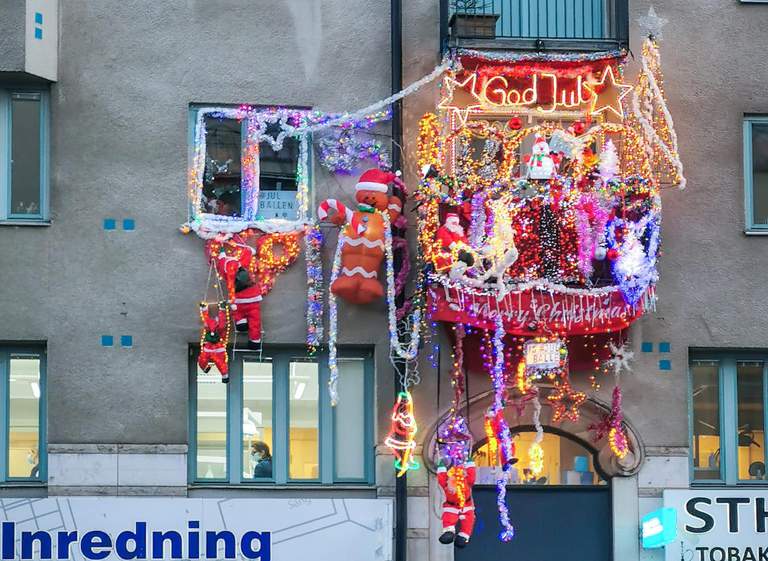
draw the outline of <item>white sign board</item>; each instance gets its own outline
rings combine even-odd
[[[664,490],[664,506],[677,509],[678,541],[666,546],[666,561],[768,561],[768,490],[729,489],[725,490]]]
[[[79,561],[95,559],[117,560],[122,559],[257,559],[264,561],[328,560],[341,561],[387,561],[391,559],[392,539],[392,502],[386,499],[225,499],[75,497],[71,498],[24,499],[0,499],[0,559],[67,559]]]
[[[297,220],[298,214],[297,191],[287,191],[267,190],[261,189],[259,194],[257,215],[264,219],[268,219],[277,218],[289,220]]]
[[[554,341],[548,341],[542,342],[532,341],[526,342],[524,347],[526,367],[535,370],[545,370],[559,367],[561,358],[560,353],[562,343],[558,340]]]

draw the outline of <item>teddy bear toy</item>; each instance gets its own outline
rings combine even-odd
[[[338,276],[331,286],[332,293],[351,303],[366,304],[384,297],[384,289],[378,277],[385,250],[385,223],[381,213],[387,212],[392,224],[402,211],[402,201],[397,197],[388,195],[388,184],[395,184],[405,191],[403,183],[395,173],[372,168],[361,175],[355,187],[357,210],[353,212],[337,199],[326,199],[318,208],[318,218],[344,227],[342,231],[341,268]],[[336,211],[331,215],[330,210]]]

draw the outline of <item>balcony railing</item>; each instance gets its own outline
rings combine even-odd
[[[442,47],[453,46],[464,46],[484,48],[517,48],[543,50],[597,50],[628,46],[628,0],[440,0]]]

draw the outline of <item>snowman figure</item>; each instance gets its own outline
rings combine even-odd
[[[534,143],[531,152],[523,158],[528,167],[528,178],[546,180],[551,178],[555,173],[556,167],[559,162],[560,157],[556,154],[551,154],[550,146],[543,136],[536,134]]]

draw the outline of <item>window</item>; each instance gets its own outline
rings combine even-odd
[[[27,221],[45,221],[48,216],[47,200],[48,102],[47,92],[22,89],[0,89],[0,220]]]
[[[215,368],[206,374],[194,366],[190,386],[193,411],[190,416],[191,427],[190,480],[197,483],[250,484],[296,484],[373,483],[373,379],[372,352],[338,352],[340,403],[331,408],[327,390],[328,377],[327,354],[308,359],[305,350],[294,351],[288,350],[266,350],[262,353],[238,353],[230,363],[230,383],[224,384]]]
[[[766,449],[765,444],[766,420],[765,413],[768,402],[768,353],[693,353],[690,365],[692,422],[691,430],[692,438],[691,447],[693,480],[697,482],[716,482],[730,484],[743,484],[766,481]]]
[[[228,219],[251,221],[280,219],[290,221],[300,220],[306,212],[310,149],[311,143],[287,133],[285,128],[299,124],[307,112],[303,110],[284,110],[284,114],[277,114],[273,109],[261,109],[245,106],[238,108],[214,107],[193,107],[191,111],[192,185],[190,190],[193,215],[216,222]]]
[[[536,438],[536,432],[522,431],[513,433],[517,462],[513,467],[509,484],[516,485],[579,485],[583,486],[606,485],[606,481],[596,467],[594,461],[594,453],[579,442],[548,426],[540,444],[543,454],[543,459],[541,473],[531,473],[529,451]],[[491,459],[488,442],[484,442],[474,448],[473,459],[477,467],[476,483],[481,484],[495,484],[500,472],[496,462]]]
[[[45,351],[34,347],[16,347],[0,346],[0,390],[6,414],[0,416],[0,423],[4,437],[4,453],[0,455],[0,480],[7,482],[12,481],[44,481],[46,468],[44,407],[45,399]]]
[[[744,118],[744,163],[745,197],[746,231],[755,233],[768,232],[768,116]]]

